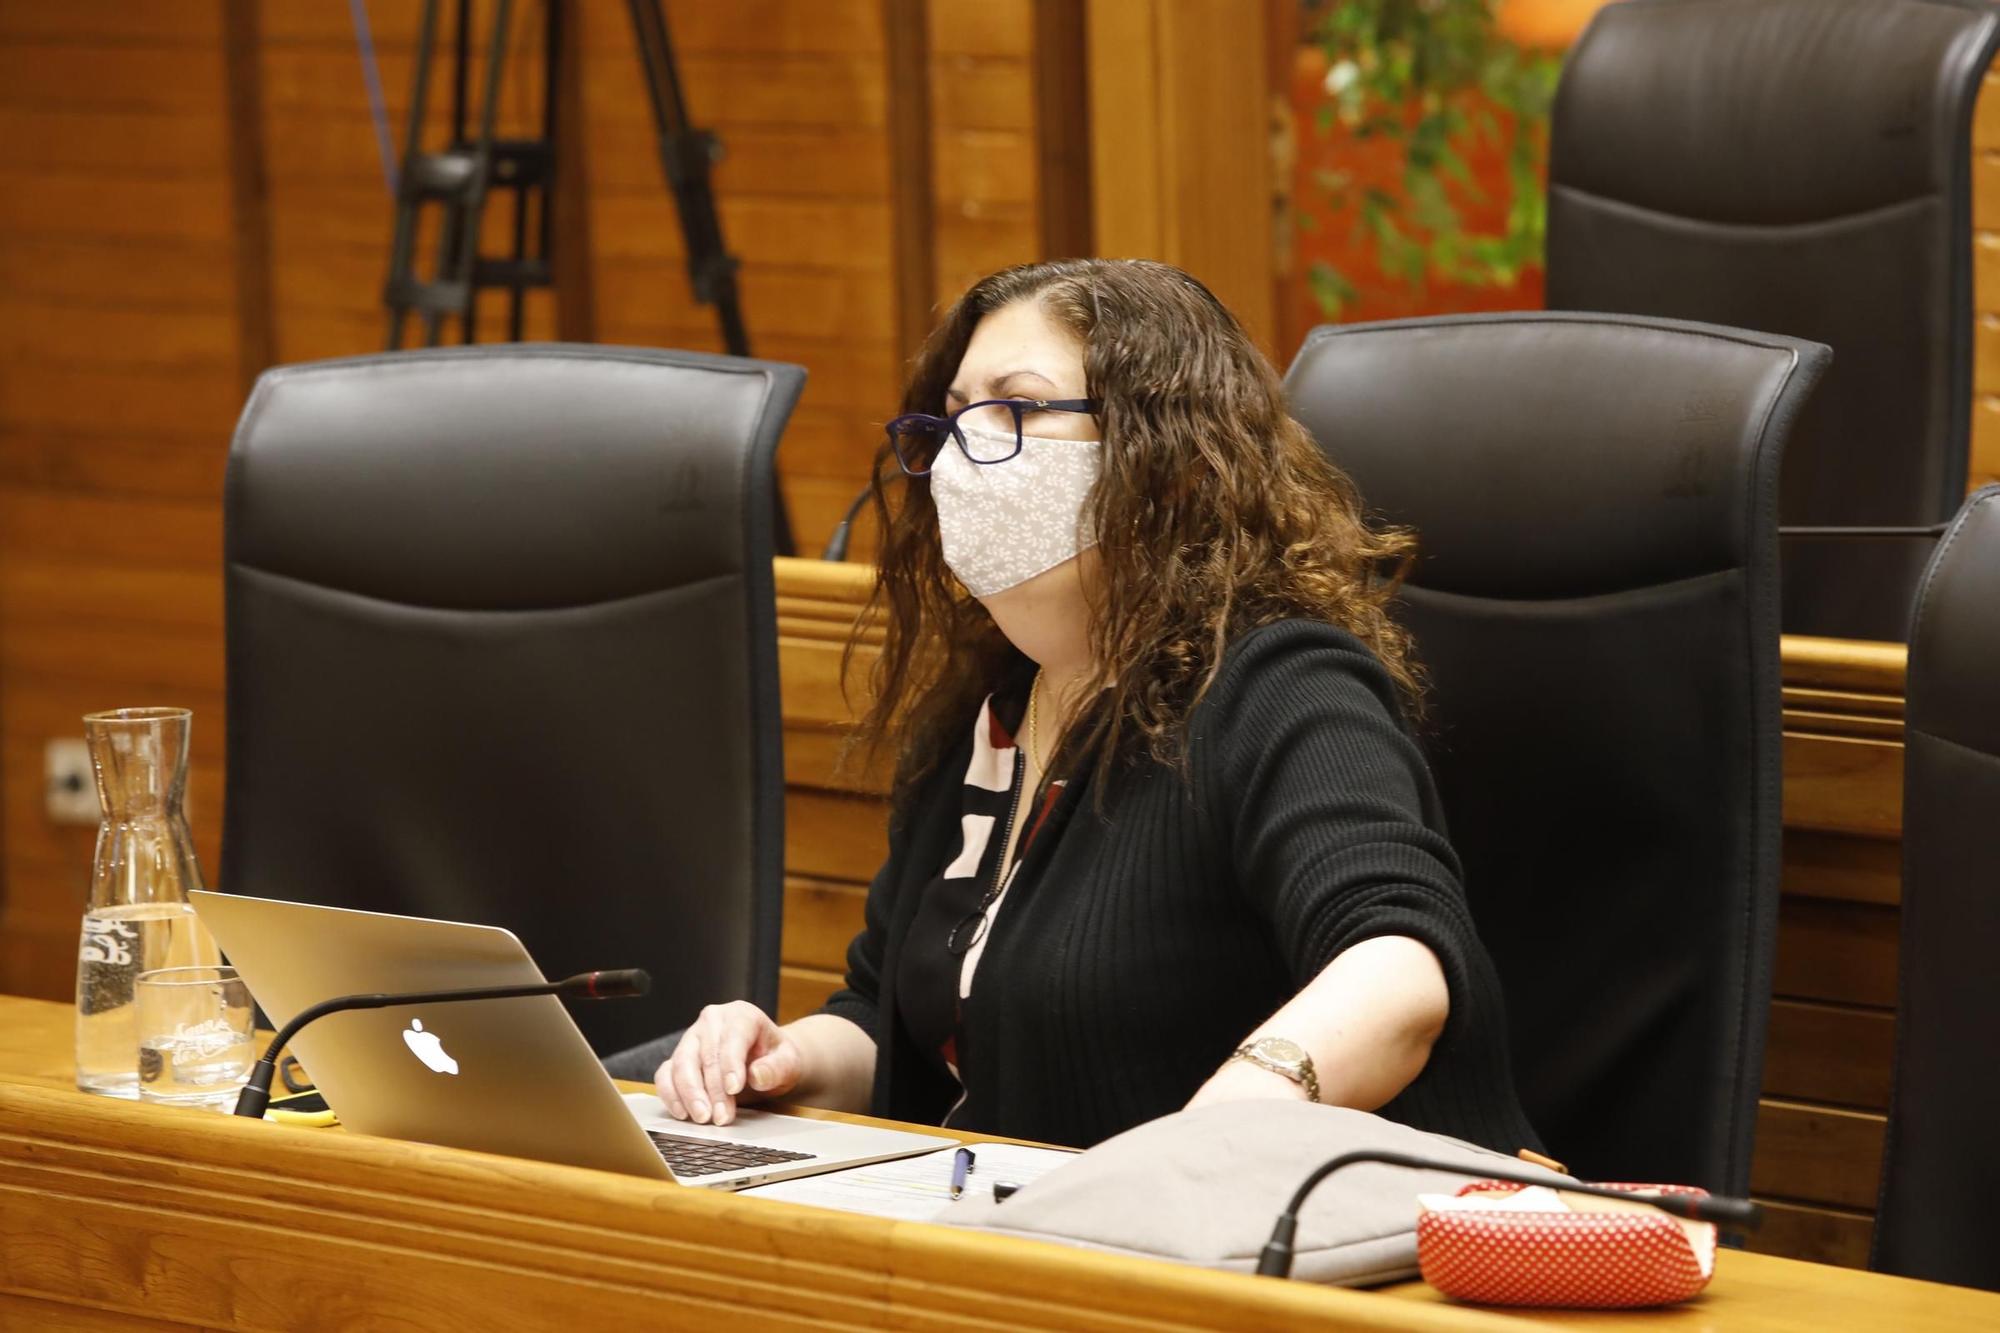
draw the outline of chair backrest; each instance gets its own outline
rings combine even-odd
[[[1823,347],[1786,338],[1638,317],[1541,313],[1414,320],[1316,329],[1287,375],[1293,410],[1383,520],[1416,528],[1420,555],[1403,588],[1401,612],[1430,680],[1425,735],[1476,922],[1503,979],[1516,1077],[1529,1115],[1551,1152],[1584,1176],[1744,1190],[1760,1080],[1778,880],[1781,711],[1775,569],[1775,502],[1782,443],[1829,356]]]
[[[227,779],[221,886],[233,892],[512,928],[552,978],[595,967],[645,966],[656,983],[648,1000],[576,1006],[574,1015],[599,1051],[614,1050],[688,1021],[702,1002],[734,996],[775,1003],[782,887],[783,797],[771,528],[774,448],[805,380],[800,367],[695,353],[565,345],[499,345],[374,356],[273,369],[259,380],[235,433],[225,487]]]
[[[1992,956],[2000,937],[2000,868],[1996,868],[1994,828],[2000,824],[2000,486],[1988,486],[1971,497],[1947,533],[1923,580],[1911,635],[1906,693],[1900,969],[1895,1075],[1885,1143],[1882,1189],[1874,1234],[1874,1267],[1906,1276],[2000,1290],[2000,1215],[1993,1202],[2000,1185],[2000,1061],[2000,972]]]
[[[1928,525],[1950,517],[1965,493],[1972,393],[1971,115],[2000,31],[2000,10],[1983,0],[1628,0],[1601,8],[1569,54],[1554,108],[1548,198],[1548,307],[1637,313],[1781,332],[1831,345],[1838,359],[1788,445],[1779,512],[1785,525]],[[1786,542],[1785,626],[1792,631],[1900,639],[1907,625],[1910,592],[1933,543],[1802,537]]]

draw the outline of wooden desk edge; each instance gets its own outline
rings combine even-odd
[[[1334,1323],[1353,1328],[1467,1330],[1493,1327],[1487,1315],[1467,1308],[1426,1309],[1360,1292],[1277,1282],[942,1226],[865,1217],[525,1160],[90,1097],[69,1090],[7,1080],[0,1070],[0,1193],[14,1222],[0,1234],[0,1290],[24,1297],[228,1326],[211,1283],[186,1274],[133,1286],[124,1299],[91,1277],[201,1257],[165,1237],[226,1236],[268,1269],[292,1264],[291,1284],[309,1293],[312,1263],[338,1268],[395,1261],[421,1267],[441,1309],[464,1308],[495,1263],[537,1279],[605,1288],[608,1310],[726,1303],[776,1319],[799,1318],[804,1304],[828,1322],[868,1328],[888,1322],[996,1319],[1019,1326],[1112,1327],[1136,1319],[1158,1326],[1219,1327]],[[230,1253],[217,1250],[215,1284],[231,1279]],[[282,1326],[310,1311],[286,1306]],[[424,1300],[412,1286],[399,1299]]]
[[[425,1302],[459,1317],[504,1299],[517,1324],[543,1308],[655,1319],[669,1305],[857,1327],[988,1322],[1073,1328],[1334,1326],[1388,1329],[1494,1329],[1505,1323],[1620,1323],[1617,1312],[1497,1310],[1454,1305],[1418,1282],[1366,1292],[1278,1282],[925,1223],[862,1217],[520,1159],[87,1097],[58,1082],[69,1006],[0,997],[0,1190],[10,1225],[0,1229],[0,1293],[232,1327],[242,1272],[282,1272],[301,1302],[343,1278],[389,1284],[400,1318],[418,1318]],[[1637,1313],[1650,1323],[1709,1327],[1719,1315],[1754,1327],[1805,1327],[1835,1306],[1940,1329],[2000,1318],[2000,1296],[1728,1251],[1711,1292],[1680,1308]],[[143,1273],[130,1289],[104,1286],[103,1276]],[[178,1242],[197,1235],[228,1240],[212,1251]],[[167,1261],[192,1267],[166,1282],[155,1270]],[[313,1310],[301,1305],[281,1312],[298,1328]],[[256,1307],[269,1327],[281,1290]]]

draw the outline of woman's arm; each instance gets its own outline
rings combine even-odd
[[[902,827],[892,825],[888,856],[866,894],[863,928],[849,944],[845,985],[828,999],[820,1011],[781,1026],[756,1006],[744,1001],[707,1006],[654,1076],[657,1090],[670,1115],[699,1123],[728,1124],[739,1105],[783,1098],[836,1111],[867,1112],[871,1106],[880,1019],[878,1000],[891,906],[907,836]]]
[[[1420,1076],[1436,1050],[1445,1050],[1485,993],[1468,984],[1480,951],[1460,882],[1458,862],[1431,811],[1436,801],[1422,753],[1399,719],[1394,689],[1376,657],[1340,630],[1294,622],[1254,633],[1237,645],[1205,708],[1195,756],[1201,808],[1223,832],[1239,889],[1270,925],[1279,957],[1290,971],[1294,996],[1245,1038],[1285,1037],[1310,1053],[1325,1102],[1373,1110],[1391,1101]],[[1222,1066],[1195,1099],[1306,1094],[1289,1079],[1243,1060]]]
[[[1323,1103],[1373,1111],[1391,1100],[1422,1072],[1449,1014],[1449,992],[1441,965],[1429,947],[1411,937],[1387,935],[1365,940],[1341,952],[1291,1000],[1244,1038],[1244,1045],[1264,1037],[1285,1037],[1303,1048],[1312,1059]],[[1229,1060],[1195,1094],[1188,1105],[1262,1097],[1306,1097],[1305,1088],[1291,1079],[1247,1060]]]
[[[804,1055],[800,1075],[788,1098],[814,1107],[865,1114],[870,1108],[877,1055],[876,1040],[852,1021],[829,1013],[813,1013],[784,1026]],[[748,1072],[750,1087],[757,1088],[759,1071],[753,1065]]]

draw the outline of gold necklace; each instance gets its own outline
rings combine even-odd
[[[1042,672],[1038,670],[1031,687],[1027,716],[1028,747],[1028,759],[1039,772],[1041,766],[1038,732],[1038,701]]]

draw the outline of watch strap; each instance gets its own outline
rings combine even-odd
[[[1229,1061],[1244,1060],[1295,1082],[1303,1088],[1311,1102],[1317,1103],[1321,1101],[1319,1084],[1310,1054],[1301,1050],[1301,1060],[1297,1069],[1280,1063],[1257,1051],[1257,1043],[1253,1042],[1238,1048],[1230,1054]]]

